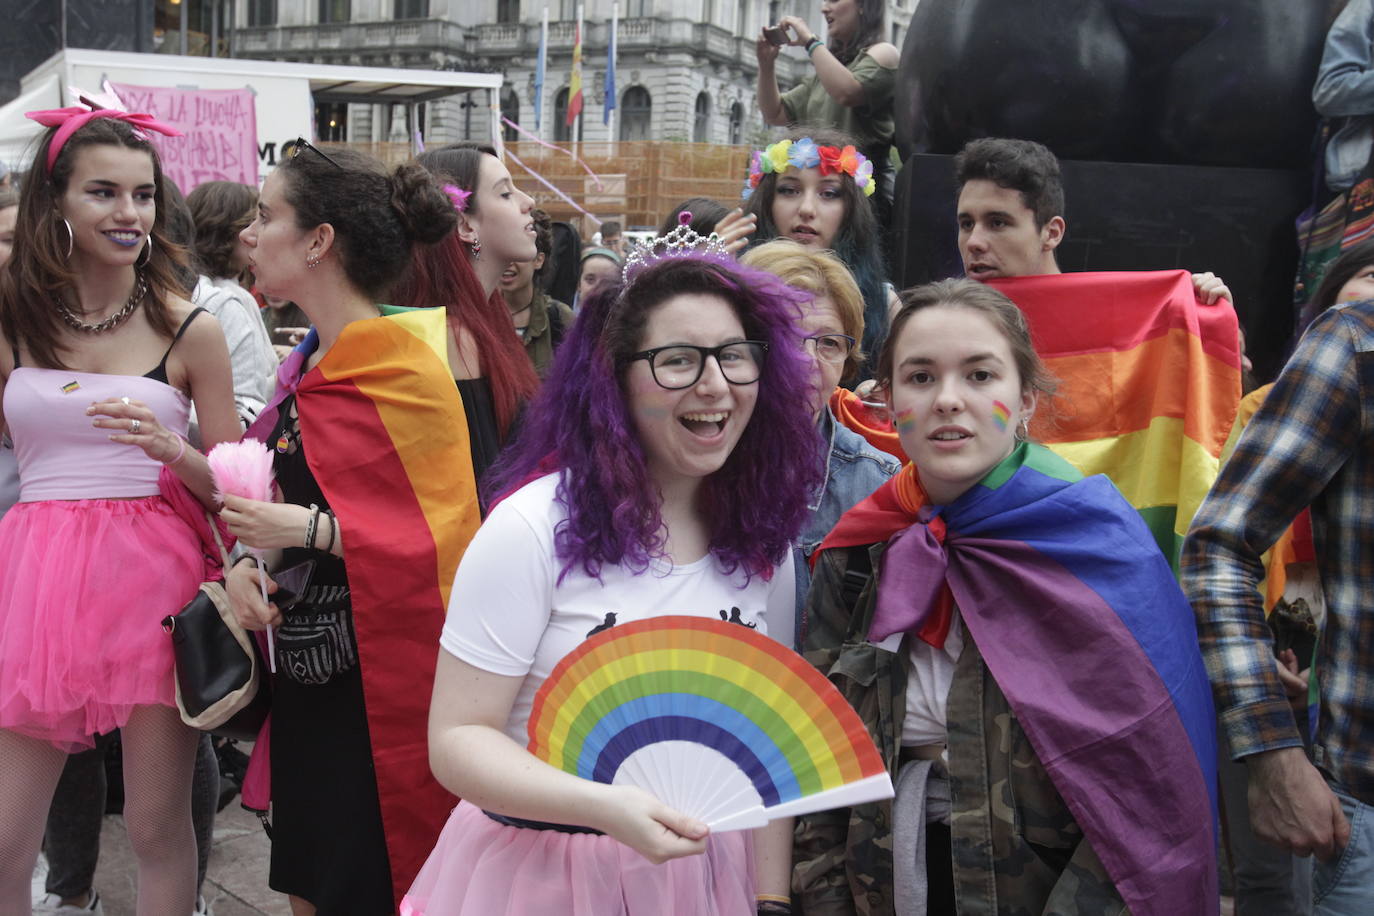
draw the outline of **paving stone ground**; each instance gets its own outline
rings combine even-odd
[[[269,842],[256,816],[242,809],[236,798],[216,819],[212,851],[203,892],[214,916],[291,916],[285,897],[270,890],[267,885]],[[101,838],[101,852],[95,885],[102,896],[105,916],[135,916],[135,863],[129,846],[122,816],[108,814],[104,819]]]

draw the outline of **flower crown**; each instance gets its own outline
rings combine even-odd
[[[872,163],[851,144],[841,148],[833,146],[819,146],[809,137],[796,140],[783,139],[762,150],[755,150],[751,157],[748,178],[741,197],[748,200],[766,173],[782,173],[790,169],[819,168],[821,175],[848,174],[865,196],[871,196],[876,188]]]

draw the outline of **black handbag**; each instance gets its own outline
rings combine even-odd
[[[246,741],[255,741],[271,707],[268,680],[262,676],[263,661],[255,638],[238,623],[221,582],[202,582],[195,597],[179,612],[163,619],[162,626],[172,639],[175,662],[176,702],[182,719],[187,725],[219,736]],[[213,517],[210,525],[227,573],[231,565]]]

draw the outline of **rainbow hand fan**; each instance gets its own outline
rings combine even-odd
[[[530,752],[557,768],[596,782],[637,785],[672,807],[701,820],[716,831],[761,827],[772,819],[891,798],[895,794],[885,766],[863,723],[834,686],[801,656],[751,628],[736,623],[691,616],[662,616],[615,626],[590,638],[557,665],[535,696],[528,726]]]

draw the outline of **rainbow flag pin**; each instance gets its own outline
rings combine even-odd
[[[61,391],[65,394],[69,394],[79,389],[81,384],[75,380],[61,386]]]

